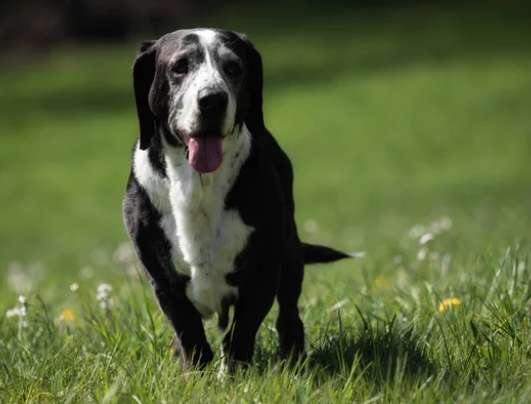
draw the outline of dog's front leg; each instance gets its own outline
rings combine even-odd
[[[130,180],[127,193],[123,204],[124,222],[139,259],[148,275],[161,309],[174,328],[179,344],[185,372],[192,367],[204,368],[213,358],[213,353],[207,341],[200,314],[186,296],[185,290],[189,277],[179,274],[172,259],[170,244],[163,230],[160,226],[161,215],[153,206],[144,191],[134,180]]]
[[[212,361],[213,357],[213,353],[207,341],[201,317],[187,297],[181,294],[176,294],[166,285],[162,285],[154,284],[153,287],[160,306],[162,310],[174,328],[179,345],[181,355],[183,362],[183,370],[186,371],[192,368],[204,369],[208,363]]]

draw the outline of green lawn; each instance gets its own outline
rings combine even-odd
[[[172,332],[157,308],[148,286],[137,274],[121,219],[121,201],[128,173],[130,148],[138,131],[129,74],[137,45],[62,48],[20,67],[4,63],[0,77],[0,403],[336,403],[527,403],[531,402],[531,15],[528,9],[479,7],[463,9],[338,10],[273,16],[264,10],[222,14],[216,24],[247,32],[262,53],[265,64],[265,110],[267,124],[292,159],[296,172],[297,219],[302,239],[366,253],[366,258],[307,269],[300,309],[307,331],[309,359],[300,370],[283,367],[276,354],[275,308],[260,330],[254,368],[222,383],[216,381],[217,364],[204,375],[192,374],[186,379],[167,351]],[[101,308],[96,289],[103,282],[112,286],[108,308]],[[220,337],[213,322],[206,325],[217,353]],[[435,238],[421,245],[419,237],[432,232]],[[458,305],[440,307],[441,302],[452,297]],[[24,304],[17,301],[19,294],[27,297]]]

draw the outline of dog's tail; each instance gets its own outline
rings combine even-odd
[[[364,256],[364,252],[352,253],[348,253],[342,252],[326,246],[311,244],[302,242],[303,251],[304,257],[304,263],[307,264],[328,263],[336,261],[347,258],[360,258]]]

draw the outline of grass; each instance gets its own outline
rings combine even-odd
[[[266,72],[265,108],[268,125],[292,159],[296,170],[297,219],[302,238],[353,251],[366,251],[366,258],[308,269],[300,305],[308,339],[309,360],[298,369],[282,366],[276,352],[275,307],[260,330],[254,368],[222,383],[216,380],[217,363],[203,375],[191,374],[186,379],[167,351],[172,332],[160,313],[128,247],[119,209],[129,167],[129,148],[137,132],[129,72],[136,45],[59,48],[46,57],[0,71],[0,221],[0,403],[172,403],[176,402],[313,403],[528,403],[530,399],[531,267],[531,171],[528,164],[531,147],[531,27],[528,9],[456,8],[415,8],[378,11],[343,9],[313,13],[300,10],[298,19],[246,10],[218,17],[230,27],[248,32],[263,54]],[[218,351],[220,338],[213,324],[207,323],[208,335]],[[461,304],[438,311],[443,300],[456,297]],[[98,296],[97,287],[106,282],[113,290]],[[435,238],[421,245],[418,238],[432,232]]]

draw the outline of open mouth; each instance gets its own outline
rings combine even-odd
[[[222,144],[223,136],[190,136],[192,137],[187,137],[185,142],[188,149],[187,158],[191,166],[200,173],[208,173],[216,171],[221,165],[223,157],[222,150]]]

